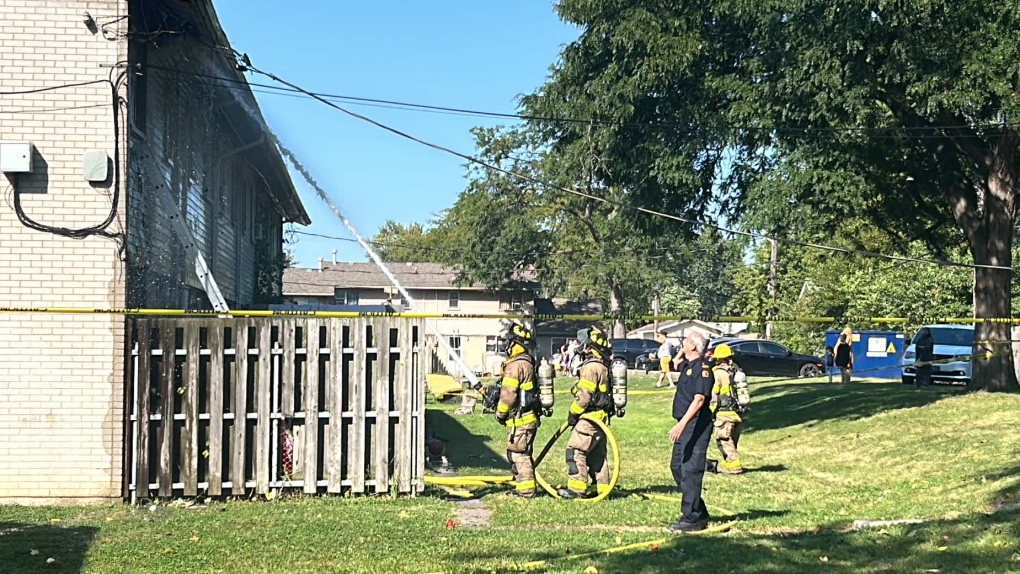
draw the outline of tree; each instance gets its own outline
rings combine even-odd
[[[662,236],[649,235],[635,225],[635,220],[613,206],[570,194],[556,188],[582,189],[587,193],[621,202],[628,193],[608,185],[599,174],[598,158],[580,148],[560,153],[545,147],[536,131],[526,126],[514,128],[476,128],[473,132],[476,138],[477,156],[493,166],[527,176],[523,178],[483,166],[469,166],[469,184],[447,216],[443,224],[467,231],[460,262],[463,281],[477,281],[495,289],[514,279],[524,269],[537,268],[545,290],[577,298],[599,298],[612,313],[621,316],[632,310],[645,313],[653,286],[664,282],[668,275],[660,269],[654,255],[656,247],[671,244]],[[623,337],[627,333],[623,319],[613,322],[613,337]]]
[[[384,261],[450,264],[458,259],[461,247],[456,244],[456,230],[445,224],[445,212],[430,222],[429,227],[418,223],[413,223],[406,225],[390,220],[386,221],[371,240],[373,248]]]
[[[595,147],[607,166],[605,184],[628,189],[629,202],[697,216],[715,199],[723,199],[727,216],[747,215],[747,227],[772,234],[788,231],[796,214],[811,213],[811,224],[832,238],[847,218],[860,215],[895,239],[892,249],[902,253],[917,239],[937,254],[964,242],[974,263],[973,308],[975,318],[1011,317],[1012,246],[1020,141],[1016,129],[1020,116],[1020,42],[1020,6],[1015,3],[917,1],[911,3],[853,0],[796,3],[719,0],[692,2],[562,0],[557,7],[561,17],[584,30],[578,40],[566,46],[545,87],[523,101],[525,111],[534,116],[582,118],[600,126]],[[1019,391],[1009,352],[975,362],[971,389]],[[578,147],[585,124],[547,120],[536,122],[557,151]],[[1008,340],[1009,325],[977,322],[976,339]],[[667,224],[646,218],[643,227]]]
[[[972,271],[964,267],[931,265],[914,262],[862,259],[847,254],[808,250],[787,249],[781,252],[779,286],[777,304],[779,312],[784,316],[859,317],[919,317],[923,316],[964,317],[972,313],[971,295]],[[798,351],[821,354],[824,331],[849,326],[855,329],[893,329],[913,332],[923,323],[919,319],[906,324],[894,324],[865,322],[821,324],[817,323],[777,323],[774,332],[779,339]],[[769,264],[769,247],[765,243],[754,250],[754,261],[735,277],[739,292],[735,301],[742,313],[761,317],[771,305],[764,286]],[[869,249],[879,249],[889,240],[878,230],[867,226],[865,221],[859,219],[846,222],[855,231],[856,240]],[[919,241],[908,246],[906,254],[918,258],[931,257],[931,252]],[[946,255],[955,262],[965,263],[969,260],[964,248],[958,247]],[[831,242],[838,247],[847,247],[851,243],[847,237],[834,237]]]
[[[293,225],[287,225],[283,232],[282,265],[284,269],[296,267],[298,262],[295,252],[295,246],[298,240]]]

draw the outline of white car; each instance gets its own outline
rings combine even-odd
[[[934,341],[934,361],[941,361],[932,365],[931,380],[955,383],[967,383],[971,380],[972,366],[971,356],[973,351],[974,329],[973,325],[925,325],[930,331]],[[916,377],[916,369],[913,365],[916,360],[916,344],[921,332],[920,328],[903,354],[902,380],[903,384],[914,384]]]

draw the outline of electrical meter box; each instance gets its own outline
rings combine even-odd
[[[0,172],[7,173],[32,173],[32,162],[34,147],[30,142],[0,142]]]

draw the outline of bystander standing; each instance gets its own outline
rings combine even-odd
[[[675,386],[674,380],[671,373],[673,360],[676,353],[674,346],[668,339],[665,331],[658,331],[655,336],[655,341],[660,344],[657,354],[660,366],[660,372],[659,377],[655,385],[656,388],[662,388],[664,378],[671,387]]]
[[[841,383],[849,383],[851,379],[851,374],[853,363],[852,340],[852,330],[848,327],[842,331],[838,340],[834,348],[834,365],[839,368],[841,373]]]

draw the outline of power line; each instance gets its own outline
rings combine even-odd
[[[93,104],[91,105],[84,105],[64,107],[40,108],[35,108],[27,107],[11,110],[0,108],[0,114],[27,114],[25,113],[36,114],[84,109],[97,108],[104,108],[108,107],[108,104]]]
[[[370,244],[382,247],[397,247],[423,251],[459,254],[468,253],[483,255],[490,255],[498,253],[517,256],[572,255],[593,255],[589,252],[576,250],[513,252],[480,251],[469,249],[419,246],[408,243],[366,240]],[[653,247],[646,250],[624,249],[612,250],[616,253],[628,253],[638,255],[644,255],[654,258],[661,258],[665,255],[650,255],[651,252],[672,252],[676,250],[669,247]],[[294,230],[293,234],[347,242],[358,243],[354,239],[309,232]],[[686,244],[681,248],[689,250],[693,249],[697,252],[706,253],[711,248],[692,244]]]
[[[709,227],[731,234],[760,239],[774,239],[786,244],[838,253],[851,254],[894,261],[914,262],[945,266],[1016,271],[1013,267],[993,265],[959,263],[951,261],[889,255],[867,251],[806,242],[788,238],[774,237],[756,232],[740,230],[709,223],[694,220],[673,214],[654,210],[596,196],[586,192],[545,182],[531,176],[496,166],[480,159],[422,139],[347,109],[284,80],[269,72],[247,65],[247,69],[306,94],[343,113],[401,137],[428,147],[454,156],[494,171],[551,189],[567,193],[593,201],[679,222],[694,226]]]
[[[585,118],[556,117],[478,110],[384,99],[314,92],[295,87],[285,87],[152,65],[147,68],[235,84],[239,87],[219,86],[225,88],[246,91],[251,88],[263,88],[268,91],[251,89],[252,92],[289,97],[300,97],[318,100],[336,101],[361,106],[465,116],[556,123],[568,123],[623,128],[638,130],[676,131],[682,133],[695,134],[706,130],[683,124],[663,123],[618,122]],[[896,126],[778,127],[729,125],[721,128],[733,131],[761,131],[782,134],[803,134],[807,135],[861,133],[886,134],[867,136],[873,139],[896,139],[898,132],[903,132],[916,139],[943,138],[942,130],[974,129],[974,125]],[[1010,123],[984,127],[999,129],[1018,127]],[[965,134],[953,136],[981,138],[980,134]]]
[[[26,90],[4,91],[0,91],[0,96],[19,95],[27,95],[40,93],[59,90],[68,88],[81,87],[98,84],[103,84],[110,83],[106,80],[94,80],[82,82],[56,85],[44,87],[27,89]]]

